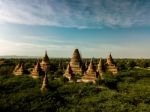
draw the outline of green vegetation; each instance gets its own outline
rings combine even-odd
[[[115,60],[119,66],[122,71],[116,76],[112,76],[108,73],[104,74],[104,80],[97,80],[95,84],[87,83],[89,84],[79,83],[74,83],[76,82],[71,83],[67,82],[67,80],[61,76],[62,73],[67,64],[67,60],[63,61],[60,59],[51,61],[53,70],[48,74],[49,84],[49,91],[45,93],[41,93],[40,88],[42,83],[40,79],[36,81],[27,75],[21,76],[14,76],[11,74],[16,63],[16,60],[6,60],[5,63],[1,64],[0,67],[0,112],[149,112],[150,108],[150,70],[144,69],[135,68],[135,66],[138,66],[138,60],[133,60],[125,61],[124,69],[122,64],[124,60]],[[32,67],[34,65],[35,59],[31,60],[26,60],[28,67]],[[59,66],[58,66],[61,61],[64,62]],[[149,63],[147,60],[145,63]],[[131,64],[125,64],[129,62]],[[56,78],[54,81],[54,76]],[[147,67],[142,67],[145,68]]]

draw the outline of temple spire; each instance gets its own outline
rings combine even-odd
[[[48,58],[47,51],[45,51],[45,55],[42,59],[42,62],[40,64],[43,71],[45,72],[49,71],[50,67],[49,56]]]
[[[82,63],[81,56],[78,49],[75,49],[73,53],[72,57],[70,61],[70,66],[74,74],[78,74],[82,75]]]
[[[69,63],[67,66],[67,68],[63,76],[67,78],[69,79],[67,80],[72,80],[74,78],[73,71],[72,72],[71,67]]]
[[[21,62],[19,62],[16,66],[13,72],[14,74],[21,66]]]
[[[90,62],[90,63],[86,72],[85,71],[83,78],[82,76],[82,81],[85,82],[91,82],[95,83],[95,82],[97,78],[97,74],[94,67],[92,58]]]
[[[106,62],[108,65],[113,64],[113,59],[111,53],[110,53],[107,58],[107,61]]]
[[[85,67],[87,70],[88,66],[88,61],[86,61],[85,63]]]
[[[100,58],[97,66],[97,72],[99,76],[99,78],[103,80],[104,79],[103,74],[105,72],[105,68],[102,61],[102,58]]]
[[[102,61],[102,58],[100,58],[97,66],[97,71],[98,73],[102,73],[106,70],[103,69],[105,69]]]
[[[14,72],[12,73],[15,75],[23,75],[25,72],[24,63],[19,63],[15,68]]]
[[[118,69],[113,60],[111,53],[110,53],[107,59],[106,63],[106,67],[107,71],[111,72],[113,75],[118,73]]]
[[[39,60],[38,60],[31,73],[31,76],[36,79],[43,75],[43,72],[40,65]]]
[[[45,52],[45,56],[43,57],[43,61],[49,62],[49,56],[48,58],[47,49]]]
[[[47,74],[45,72],[45,76],[44,76],[42,84],[41,89],[42,92],[47,91],[49,89],[48,82]]]
[[[93,60],[92,58],[88,67],[87,72],[93,72],[94,70]]]

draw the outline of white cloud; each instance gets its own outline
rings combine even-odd
[[[49,56],[53,57],[66,56],[68,55],[69,57],[69,53],[74,47],[70,45],[64,44],[63,45],[63,46],[60,44],[51,43],[47,44],[38,44],[35,42],[18,42],[2,39],[0,39],[0,54],[3,55],[15,55],[32,56],[39,56],[43,55],[44,51],[45,50],[47,50],[51,55]],[[67,53],[62,53],[65,52]],[[40,39],[39,41],[41,41]],[[62,43],[64,43],[63,41]]]
[[[99,57],[106,58],[109,53],[112,52],[113,57],[116,58],[149,58],[149,50],[145,48],[149,48],[149,41],[143,43],[142,41],[132,42],[128,42],[121,44],[108,43],[100,42],[95,44],[91,43],[82,43],[82,46],[80,42],[66,42],[62,41],[61,44],[52,43],[46,44],[38,44],[35,42],[27,42],[21,41],[23,42],[16,42],[11,40],[0,39],[0,54],[3,55],[13,55],[32,56],[42,56],[44,55],[44,51],[47,50],[50,57],[71,57],[74,49],[77,48],[80,50],[82,57],[86,57],[90,58],[95,57]],[[41,41],[40,39],[39,41]]]
[[[104,26],[113,27],[119,26],[120,27],[144,26],[142,25],[150,26],[150,1],[148,0],[143,1],[139,0],[133,0],[135,1],[129,0],[81,0],[72,1],[66,0],[31,0],[0,0],[0,23],[5,22],[21,24],[36,25],[45,25],[63,27],[89,28],[100,28]]]

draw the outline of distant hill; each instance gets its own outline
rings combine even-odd
[[[7,55],[5,56],[0,56],[0,58],[9,59],[13,58],[14,59],[19,59],[17,58],[21,59],[19,58],[25,58],[23,59],[28,58],[41,58],[41,56],[21,56],[11,55]]]

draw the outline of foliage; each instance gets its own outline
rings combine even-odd
[[[115,76],[108,74],[110,73],[103,74],[104,80],[97,79],[96,84],[90,84],[70,82],[65,78],[61,76],[65,62],[60,65],[57,70],[57,64],[61,61],[55,60],[52,65],[55,66],[53,70],[54,74],[52,72],[48,73],[49,86],[49,90],[43,94],[40,90],[42,82],[42,79],[37,80],[33,79],[27,75],[21,76],[14,76],[11,74],[15,64],[17,63],[16,60],[8,60],[4,64],[0,66],[0,112],[59,112],[116,112],[149,112],[150,108],[150,81],[149,83],[150,77],[150,71],[145,69],[137,69],[133,67],[129,69],[128,65],[122,66],[122,71],[118,73],[119,74]],[[26,60],[29,67],[30,60]],[[114,60],[119,62],[122,60]],[[135,60],[136,65],[139,64]],[[36,60],[32,60],[32,62]],[[124,61],[120,62],[123,63]]]

